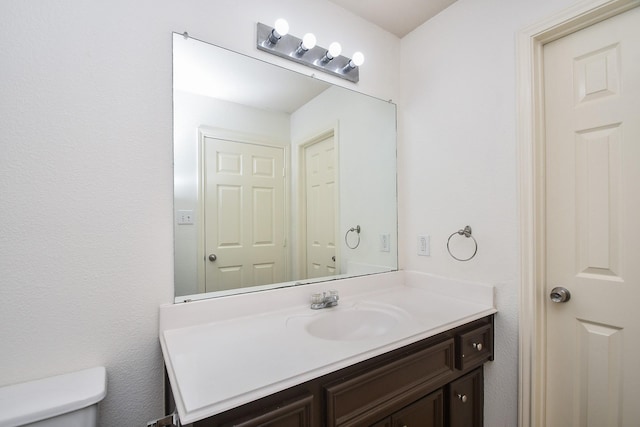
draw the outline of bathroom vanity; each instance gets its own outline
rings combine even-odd
[[[191,422],[195,426],[377,426],[481,426],[483,418],[483,364],[493,359],[494,308],[492,286],[450,280],[413,272],[398,272],[245,295],[161,307],[160,336],[172,398],[183,425]],[[341,297],[337,307],[312,311],[308,304],[310,293],[335,288]]]

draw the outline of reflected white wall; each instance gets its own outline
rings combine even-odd
[[[340,88],[332,87],[292,114],[291,126],[292,150],[292,160],[300,157],[300,145],[329,130],[336,128],[339,153],[340,219],[337,245],[340,245],[341,267],[343,273],[356,274],[397,268],[396,145],[396,115],[396,105]],[[360,244],[356,249],[348,249],[343,238],[348,228],[361,225]],[[292,185],[293,208],[298,210],[299,180],[294,179]],[[380,234],[390,234],[390,252],[381,251]],[[296,178],[300,173],[298,166],[294,163],[291,174]],[[298,228],[295,223],[292,232],[295,236]]]

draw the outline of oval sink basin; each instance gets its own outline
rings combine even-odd
[[[341,341],[352,341],[365,339],[383,335],[395,327],[399,320],[399,314],[391,310],[370,307],[362,308],[356,306],[345,310],[328,310],[312,320],[305,325],[305,330],[311,335],[321,339]]]

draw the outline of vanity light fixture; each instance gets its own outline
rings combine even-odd
[[[311,33],[306,34],[300,39],[288,33],[290,25],[283,19],[278,19],[272,27],[261,23],[257,23],[257,48],[261,50],[339,77],[355,83],[359,82],[359,68],[364,61],[364,55],[359,52],[355,53],[353,59],[341,55],[342,49],[338,42],[331,43],[328,49],[316,45],[316,37]]]

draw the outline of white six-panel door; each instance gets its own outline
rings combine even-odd
[[[335,275],[337,270],[336,247],[336,204],[337,190],[335,166],[335,152],[334,139],[333,135],[305,147],[305,188],[306,232],[306,278],[314,278]]]
[[[640,426],[640,247],[640,62],[640,7],[547,44],[544,48],[545,115],[546,137],[546,291],[548,296],[556,285],[570,290],[571,299],[564,303],[553,303],[547,296],[546,427],[590,426]]]
[[[205,136],[203,140],[203,174],[204,213],[205,279],[207,292],[274,283],[285,281],[285,239],[284,154],[283,148],[218,139]]]

